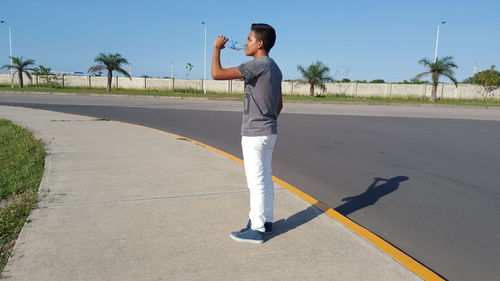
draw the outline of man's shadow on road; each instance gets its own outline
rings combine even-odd
[[[354,196],[343,198],[342,201],[347,202],[335,208],[335,212],[336,211],[345,216],[363,208],[373,205],[382,197],[397,190],[399,187],[401,182],[407,181],[410,177],[402,176],[398,176],[390,179],[378,178],[380,177],[374,178],[373,183],[369,186],[367,190],[361,194]],[[379,184],[377,183],[384,181],[386,183]]]
[[[402,182],[409,180],[409,177],[405,176],[397,176],[390,179],[378,178],[380,177],[375,178],[372,184],[368,187],[366,191],[358,195],[347,197],[341,200],[347,202],[333,209],[345,216],[361,209],[375,204],[380,198],[397,190]],[[307,208],[285,219],[281,219],[273,223],[273,233],[268,236],[267,240],[283,234],[300,226],[312,220],[323,213],[321,210],[313,205],[312,205]],[[385,183],[378,184],[383,181]]]

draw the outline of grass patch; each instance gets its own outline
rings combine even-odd
[[[336,94],[328,94],[314,97],[306,96],[285,96],[283,100],[302,101],[306,102],[311,101],[311,102],[352,103],[362,103],[385,104],[402,104],[425,105],[442,105],[467,106],[490,107],[500,107],[500,99],[485,99],[487,100],[479,99],[439,99],[435,102],[430,102],[427,97],[422,98],[409,96],[397,97],[385,97],[379,96],[363,97],[359,97]]]
[[[284,100],[289,101],[321,103],[362,103],[385,104],[401,104],[424,105],[441,105],[489,107],[500,107],[500,99],[496,98],[482,99],[440,99],[436,102],[431,102],[425,97],[423,98],[410,96],[404,97],[393,97],[373,96],[369,97],[349,96],[341,94],[336,94],[328,93],[323,95],[312,97],[304,95],[284,95]],[[152,96],[161,96],[195,98],[224,99],[242,99],[242,93],[233,93],[213,92],[209,91],[205,94],[196,89],[176,89],[175,91],[169,90],[145,90],[123,89],[115,89],[110,92],[103,88],[81,88],[73,87],[59,88],[37,87],[11,88],[10,85],[0,84],[0,91],[24,91],[47,92],[56,93],[61,92],[83,94],[125,95]]]
[[[6,120],[0,119],[0,273],[2,272],[6,264],[16,240],[24,224],[30,213],[31,209],[35,207],[38,200],[38,190],[43,174],[44,169],[45,153],[43,142],[35,138],[31,132]]]
[[[110,92],[103,88],[89,88],[71,87],[59,88],[37,87],[11,88],[10,85],[0,84],[0,91],[24,91],[28,92],[33,91],[37,92],[58,93],[96,94],[115,95],[128,95],[151,96],[189,97],[214,98],[218,99],[231,98],[242,98],[243,95],[239,93],[230,93],[214,92],[210,91],[205,94],[196,89],[189,88],[187,89],[163,90],[151,90],[119,89],[114,89]]]

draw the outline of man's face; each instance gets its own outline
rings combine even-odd
[[[247,40],[245,44],[246,48],[246,55],[248,56],[252,56],[257,53],[257,52],[259,48],[258,43],[261,41],[258,41],[255,37],[255,33],[254,31],[250,31],[249,36],[248,34]]]

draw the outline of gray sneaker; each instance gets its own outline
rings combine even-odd
[[[246,229],[242,229],[241,231],[235,232],[231,232],[230,235],[231,238],[237,241],[244,242],[256,243],[259,244],[264,242],[264,233],[259,231],[250,228]]]

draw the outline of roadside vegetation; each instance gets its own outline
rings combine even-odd
[[[45,153],[44,146],[41,140],[36,139],[31,132],[12,123],[6,120],[0,119],[0,273],[2,272],[14,246],[17,238],[32,209],[36,206],[38,199],[38,190],[42,177],[44,169]]]
[[[462,106],[500,107],[500,99],[496,98],[476,99],[440,99],[435,102],[430,102],[428,98],[423,98],[409,96],[405,97],[386,97],[380,96],[364,97],[348,96],[350,95],[325,93],[326,94],[317,95],[313,97],[304,95],[283,95],[284,101],[293,102],[326,103],[353,103],[376,104],[406,104],[421,105],[434,104],[439,105]],[[42,87],[26,87],[22,89],[16,89],[15,91],[25,92],[70,93],[85,95],[97,94],[98,95],[124,95],[147,96],[160,96],[182,98],[198,98],[239,100],[244,96],[240,93],[227,93],[207,91],[207,94],[202,93],[201,90],[193,89],[175,89],[175,91],[169,90],[144,90],[122,89],[116,89],[110,92],[103,88],[51,88],[44,86]],[[11,92],[14,90],[8,85],[4,84],[0,84],[0,92]]]

